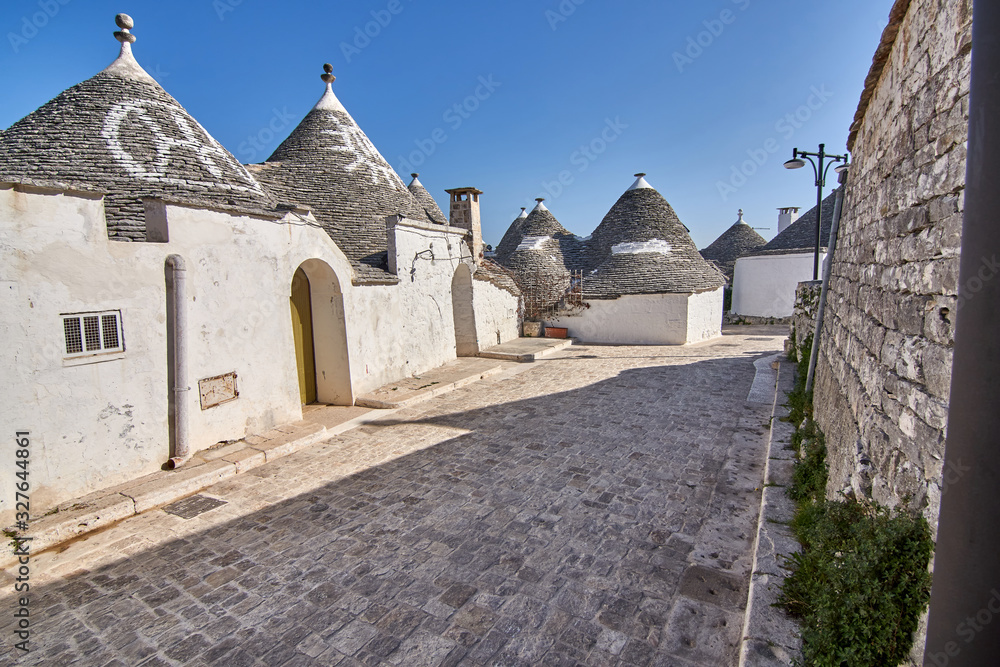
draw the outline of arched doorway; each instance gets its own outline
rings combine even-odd
[[[475,314],[473,303],[473,286],[471,268],[463,262],[458,267],[453,277],[452,284],[452,293],[454,324],[456,340],[456,353],[458,357],[469,356],[476,356],[479,352],[478,338],[476,329]]]
[[[332,405],[354,405],[354,398],[351,380],[346,328],[346,314],[339,279],[328,263],[318,259],[309,259],[298,267],[292,281],[292,318],[300,396],[304,404],[310,402]],[[310,394],[310,378],[313,387]]]
[[[298,268],[293,276],[290,302],[300,400],[303,405],[315,402],[317,397],[315,357],[310,282],[302,268]]]

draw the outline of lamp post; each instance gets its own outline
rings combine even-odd
[[[812,153],[793,149],[793,158],[783,164],[786,169],[798,169],[805,166],[804,157],[813,166],[817,191],[817,207],[816,236],[813,277],[814,281],[819,279],[819,258],[821,242],[823,191],[825,180],[829,167],[839,162],[844,162],[835,169],[836,173],[841,173],[847,169],[848,155],[833,155],[825,153],[825,144],[820,144],[818,153]],[[818,165],[812,158],[814,157],[818,159]],[[823,165],[829,159],[829,164]]]

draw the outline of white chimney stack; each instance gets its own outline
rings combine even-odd
[[[784,208],[779,208],[778,225],[778,234],[782,232],[799,218],[799,213],[800,207],[788,207]]]

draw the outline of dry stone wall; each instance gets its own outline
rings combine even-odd
[[[796,299],[790,326],[789,346],[786,346],[786,352],[791,352],[790,346],[795,346],[795,354],[803,353],[810,354],[811,347],[804,347],[807,343],[811,343],[815,330],[819,304],[822,290],[822,281],[805,281],[798,284],[796,291]]]
[[[853,163],[833,268],[818,369],[815,399],[817,420],[827,436],[831,497],[846,493],[869,496],[888,506],[905,505],[924,512],[935,531],[942,485],[942,467],[947,420],[958,276],[966,160],[972,0],[914,0],[895,4],[889,28],[899,27],[894,41],[884,38],[852,134]],[[885,63],[880,76],[876,70],[881,60]]]

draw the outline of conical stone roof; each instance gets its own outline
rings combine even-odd
[[[737,222],[727,230],[711,244],[701,251],[701,255],[707,260],[719,267],[727,277],[732,283],[736,260],[762,247],[768,242],[744,221],[742,208],[740,208]]]
[[[630,294],[689,293],[713,290],[723,286],[724,279],[721,273],[703,258],[670,204],[645,181],[644,174],[637,174],[637,182],[618,199],[595,231],[588,245],[588,273],[584,278],[584,298],[611,299]]]
[[[210,206],[266,211],[274,209],[273,200],[249,172],[134,60],[131,49],[131,18],[121,14],[117,18],[121,30],[115,34],[122,44],[120,56],[105,70],[66,91],[0,133],[0,181],[45,182],[104,191],[108,233],[110,239],[142,241],[146,238],[143,198],[162,198]]]
[[[385,272],[387,247],[386,216],[401,214],[410,219],[429,222],[428,214],[418,202],[333,93],[331,66],[325,65],[326,90],[315,106],[263,165],[252,165],[256,176],[284,202],[304,205],[312,210],[317,220],[354,264],[358,282],[395,282],[395,277]]]
[[[529,303],[527,307],[550,305],[560,301],[569,286],[570,271],[579,268],[583,247],[582,241],[565,229],[539,198],[537,206],[524,219],[518,218],[512,227],[519,227],[513,237],[504,236],[504,253],[498,250],[496,259],[499,264],[513,272],[515,279]]]
[[[411,175],[413,179],[407,188],[432,222],[439,224],[448,224],[449,221],[432,196],[419,180],[419,174],[413,173]]]
[[[495,248],[496,256],[509,256],[521,241],[521,229],[523,222],[528,216],[525,208],[521,208],[521,212],[508,228],[501,240]]]
[[[798,254],[796,253],[814,252],[816,240],[816,229],[817,207],[814,207],[807,212],[766,244],[750,254],[757,255]],[[821,248],[827,248],[832,225],[837,187],[823,201],[823,213],[821,229]]]

